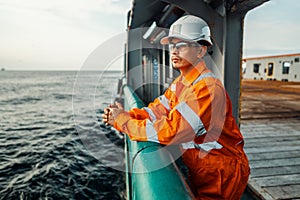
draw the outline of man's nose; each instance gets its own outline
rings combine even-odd
[[[178,54],[179,50],[175,47],[170,50],[171,52],[171,54]]]

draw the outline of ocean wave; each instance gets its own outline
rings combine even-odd
[[[0,105],[18,105],[22,104],[35,103],[42,100],[41,98],[35,97],[25,97],[21,98],[14,98],[0,101]]]
[[[71,93],[76,74],[72,72],[32,72],[28,73],[18,72],[6,73],[5,80],[1,79],[3,83],[0,90],[6,92],[0,98],[1,111],[0,124],[0,199],[6,200],[25,199],[104,199],[124,200],[125,192],[124,173],[107,166],[103,161],[94,156],[92,151],[96,150],[105,156],[109,156],[112,161],[116,160],[116,147],[123,150],[123,140],[122,135],[104,125],[100,116],[103,110],[96,111],[88,107],[84,101],[88,98],[94,98],[93,96],[75,99],[75,102],[80,104],[80,109],[83,115],[79,124],[75,124],[74,119],[79,116],[73,116]],[[102,106],[100,102],[106,102],[109,98],[109,87],[104,87],[98,93],[102,93],[98,106]],[[82,132],[91,140],[93,149],[87,148],[82,139]],[[109,74],[110,85],[117,78],[118,73]],[[122,167],[125,163],[115,162],[114,164]],[[111,143],[103,144],[102,138]]]

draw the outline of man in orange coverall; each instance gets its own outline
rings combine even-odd
[[[133,109],[129,111],[124,111],[121,105],[117,103],[104,110],[103,119],[104,122],[113,126],[118,130],[127,134],[131,140],[142,141],[151,141],[166,145],[171,144],[180,144],[183,152],[182,158],[189,171],[188,177],[191,188],[197,199],[224,199],[228,200],[235,199],[240,199],[245,189],[250,172],[248,160],[243,150],[243,138],[232,114],[231,102],[222,84],[207,67],[203,59],[207,51],[207,47],[211,46],[210,30],[206,22],[200,18],[190,15],[186,15],[174,22],[170,28],[169,35],[161,40],[162,45],[168,44],[170,49],[170,54],[173,67],[179,70],[181,74],[175,80],[165,92],[146,107],[139,109]]]

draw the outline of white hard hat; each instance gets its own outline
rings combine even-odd
[[[212,45],[212,42],[210,36],[210,29],[206,22],[202,19],[198,17],[191,15],[187,15],[180,18],[172,24],[170,28],[169,35],[161,39],[160,43],[164,45],[169,43],[170,39],[175,38],[181,39],[187,41],[203,43],[204,45],[208,46]]]

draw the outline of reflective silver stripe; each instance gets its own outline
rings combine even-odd
[[[210,142],[199,144],[195,144],[195,147],[199,149],[206,150],[204,151],[209,151],[213,149],[221,149],[223,146],[216,141],[212,142]]]
[[[171,91],[175,92],[176,90],[176,84],[171,84],[170,88],[171,90]]]
[[[195,147],[194,143],[195,144],[194,142],[188,142],[186,143],[182,143],[181,145],[183,149],[194,149]]]
[[[213,72],[207,72],[209,73],[201,74],[193,83],[193,85],[197,84],[198,82],[205,78],[210,77],[216,78],[215,74],[211,73]]]
[[[152,110],[150,108],[146,107],[142,108],[148,113],[152,122],[156,121],[156,117]]]
[[[199,116],[184,102],[181,102],[175,107],[178,112],[183,116],[190,125],[194,131],[196,136],[199,136],[205,134],[206,132],[205,128]]]
[[[150,141],[154,142],[159,143],[157,132],[154,127],[152,122],[151,121],[147,119],[146,122],[146,130],[147,140]]]
[[[191,142],[183,143],[181,144],[183,149],[196,149],[194,148],[200,149],[206,151],[211,151],[213,149],[220,149],[224,147],[219,143],[215,141],[214,142],[210,142],[199,144],[195,144],[197,143]]]
[[[169,111],[170,111],[169,102],[169,101],[166,97],[165,95],[162,95],[158,97],[159,100],[162,105]]]
[[[203,135],[207,133],[205,128],[201,120],[200,120],[202,124],[202,126],[198,131],[196,134],[196,137]],[[200,119],[200,118],[199,117],[199,119]]]

